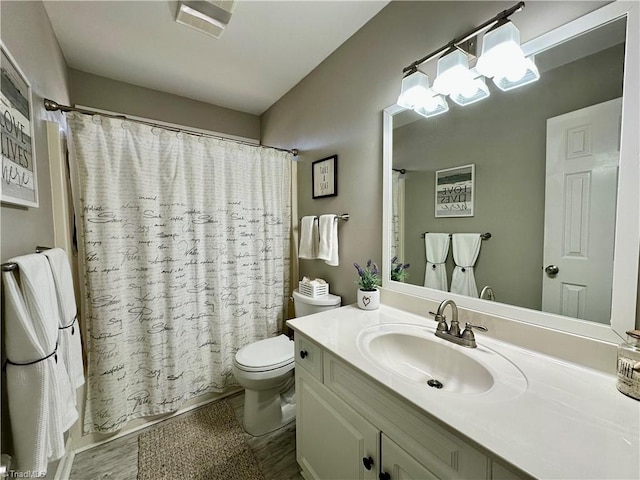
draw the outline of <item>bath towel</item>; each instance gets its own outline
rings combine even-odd
[[[481,243],[481,238],[479,233],[472,233],[468,234],[453,234],[453,253],[456,266],[453,272],[450,292],[457,293],[477,298],[478,294],[474,273],[474,266],[480,251]]]
[[[36,254],[31,254],[9,260],[19,265],[17,270],[3,273],[3,284],[5,291],[5,329],[7,389],[9,415],[12,426],[14,449],[17,471],[46,471],[48,462],[58,459],[64,455],[64,441],[63,434],[79,417],[70,397],[71,389],[63,359],[57,355],[58,322],[58,309],[53,279],[46,257]]]
[[[424,286],[438,290],[447,291],[447,276],[445,263],[449,252],[450,244],[450,235],[446,233],[425,233],[425,240],[426,266],[425,271]]]
[[[306,216],[301,219],[300,232],[300,241],[298,257],[302,259],[316,259],[318,254],[318,245],[319,241],[318,236],[318,224],[316,216]]]
[[[325,260],[325,263],[331,266],[339,266],[338,241],[338,234],[337,215],[333,214],[320,215],[319,222],[319,246],[318,259]]]
[[[42,252],[48,260],[53,277],[56,291],[59,310],[59,341],[58,352],[64,359],[72,389],[76,389],[85,383],[83,365],[80,329],[77,320],[77,310],[75,298],[73,280],[68,258],[66,252],[58,247]],[[76,398],[75,391],[72,398]]]

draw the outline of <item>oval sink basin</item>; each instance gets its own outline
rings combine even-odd
[[[445,392],[464,394],[482,394],[492,389],[496,383],[508,383],[523,392],[526,387],[526,380],[518,368],[504,357],[482,345],[473,349],[459,346],[435,336],[434,331],[422,326],[403,324],[388,324],[364,329],[358,337],[358,348],[370,361],[399,376],[413,383],[421,384]]]

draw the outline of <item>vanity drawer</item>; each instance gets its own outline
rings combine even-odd
[[[435,422],[422,412],[391,393],[329,353],[324,352],[324,384],[382,431],[409,454],[423,464],[439,478],[474,479],[489,478],[490,470],[489,459],[481,452]]]
[[[302,335],[296,332],[294,337],[295,343],[295,354],[296,368],[302,366],[306,370],[316,379],[320,382],[323,382],[323,355],[322,348],[318,345]]]

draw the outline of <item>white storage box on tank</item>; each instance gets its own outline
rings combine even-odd
[[[298,291],[303,295],[315,298],[316,297],[325,296],[329,294],[329,284],[327,283],[316,285],[308,283],[299,282],[299,286]]]

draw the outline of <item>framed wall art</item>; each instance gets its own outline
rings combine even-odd
[[[435,218],[450,217],[470,217],[474,215],[474,196],[475,164],[467,165],[435,171]]]
[[[337,154],[323,159],[312,162],[312,197],[313,199],[326,197],[337,196]]]
[[[32,99],[30,83],[4,44],[0,42],[1,55],[0,60],[1,77],[0,82],[0,140],[2,161],[1,202],[30,207],[38,207],[38,194],[34,142],[34,133]]]

